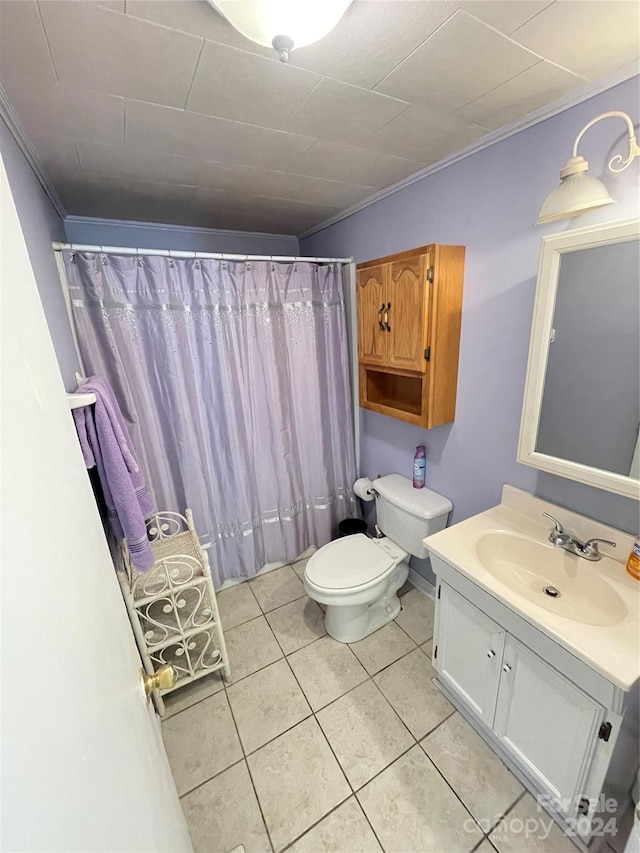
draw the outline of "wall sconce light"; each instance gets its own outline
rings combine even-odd
[[[311,44],[326,36],[337,24],[350,4],[351,0],[272,0],[207,0],[210,4],[228,20],[231,25],[247,38],[261,45],[275,48],[282,62],[287,62],[291,50]]]
[[[543,205],[536,225],[560,219],[569,218],[599,207],[614,203],[606,187],[601,181],[586,174],[588,169],[588,162],[577,153],[579,143],[586,131],[596,123],[605,118],[618,116],[627,123],[629,152],[625,159],[620,155],[614,156],[608,164],[609,171],[620,172],[627,168],[640,153],[632,121],[626,113],[619,111],[611,111],[600,114],[592,120],[580,131],[574,143],[572,156],[566,163],[560,173],[561,183],[549,195]]]

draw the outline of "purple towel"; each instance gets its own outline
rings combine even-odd
[[[85,393],[94,393],[104,406],[105,413],[109,418],[128,470],[132,473],[139,473],[139,467],[123,415],[110,384],[105,380],[97,376],[93,376],[83,381],[78,391]]]
[[[132,444],[121,412],[110,387],[106,381],[94,376],[81,386],[83,392],[93,392],[96,396],[96,405],[74,409],[73,413],[85,461],[88,468],[96,465],[112,529],[117,538],[126,540],[134,567],[140,571],[146,571],[154,565],[153,553],[147,534],[145,518],[154,511],[154,505],[135,457]]]

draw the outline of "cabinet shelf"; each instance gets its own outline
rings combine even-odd
[[[363,372],[366,385],[365,398],[370,407],[377,406],[390,412],[394,412],[421,417],[422,411],[423,377],[403,375],[365,368]]]

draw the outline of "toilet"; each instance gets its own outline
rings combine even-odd
[[[414,489],[411,481],[401,475],[391,474],[374,480],[370,489],[376,499],[377,526],[384,536],[370,539],[366,534],[356,534],[333,541],[320,548],[308,561],[304,575],[304,586],[309,597],[326,607],[325,622],[327,633],[340,643],[351,643],[362,639],[395,618],[401,609],[397,593],[408,577],[410,556],[425,559],[429,554],[422,543],[422,539],[445,528],[452,503],[446,498],[428,489]]]

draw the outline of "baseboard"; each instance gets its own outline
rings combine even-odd
[[[415,588],[431,599],[435,599],[436,590],[434,585],[415,570],[410,567],[409,572],[408,579]]]

